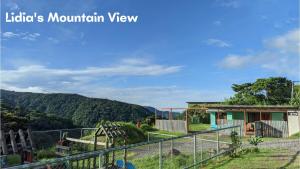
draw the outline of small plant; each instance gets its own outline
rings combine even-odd
[[[240,149],[240,148],[242,144],[240,137],[239,137],[237,132],[236,131],[232,131],[230,136],[231,138],[231,142],[232,142],[231,146],[232,150],[230,156],[235,157],[239,155]]]
[[[251,136],[249,140],[248,139],[249,143],[250,144],[254,146],[255,146],[254,151],[257,152],[259,151],[258,146],[259,143],[263,142],[263,139],[260,137]]]

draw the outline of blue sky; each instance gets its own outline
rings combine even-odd
[[[1,8],[1,88],[10,90],[52,93],[52,92],[75,93],[93,97],[106,98],[144,105],[149,105],[159,107],[186,107],[186,101],[220,101],[232,95],[231,84],[236,83],[251,82],[258,78],[274,76],[283,76],[293,80],[299,80],[300,65],[299,50],[299,5],[297,0],[214,0],[166,1],[153,0],[149,1],[125,0],[98,1],[86,0],[65,0],[61,1],[43,0],[2,0]],[[4,23],[6,12],[21,12],[31,13],[36,12],[45,16],[50,12],[56,12],[67,15],[76,15],[97,12],[101,14],[118,11],[122,14],[139,16],[138,23]]]

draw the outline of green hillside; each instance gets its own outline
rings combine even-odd
[[[88,127],[93,127],[98,122],[102,120],[119,121],[136,121],[142,119],[152,114],[151,112],[142,106],[104,99],[90,98],[75,94],[63,94],[59,93],[55,94],[47,94],[24,92],[16,92],[4,90],[1,90],[1,97],[2,103],[17,110],[21,114],[27,114],[32,111],[45,113],[48,117],[49,115],[61,118],[71,119],[75,125],[79,126]]]

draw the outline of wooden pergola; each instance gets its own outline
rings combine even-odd
[[[36,150],[34,142],[32,136],[31,129],[27,129],[25,132],[21,129],[19,129],[18,132],[14,132],[13,130],[9,130],[9,132],[5,132],[2,130],[0,130],[0,155],[4,155],[19,154],[21,157],[21,161],[22,163],[27,162],[33,162],[34,158],[34,151]]]

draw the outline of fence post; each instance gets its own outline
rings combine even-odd
[[[62,141],[62,130],[60,130],[60,141]]]
[[[203,141],[204,140],[200,139],[200,151],[201,155],[200,156],[202,162],[203,160]],[[202,163],[201,161],[201,165],[202,167]]]
[[[103,155],[99,154],[99,169],[102,169],[103,164],[102,163],[102,156]]]
[[[162,141],[160,141],[159,144],[159,169],[162,169],[163,164],[162,157]]]
[[[148,134],[148,140],[147,138],[148,142],[148,151],[150,151],[150,143],[149,145],[150,139],[150,133],[148,131],[147,136]]]
[[[241,125],[239,126],[240,132],[240,139],[242,139],[242,130]]]
[[[219,129],[217,132],[217,154],[219,154]],[[218,158],[219,160],[219,155]]]
[[[197,147],[196,140],[197,142],[196,137],[196,133],[193,138],[194,148],[193,146],[194,150],[193,152],[194,164],[194,169],[196,168],[197,159],[196,158],[196,151]]]
[[[173,157],[173,138],[171,141],[171,152],[170,150],[171,154],[171,160]]]
[[[80,138],[84,137],[83,136],[83,129],[81,129],[81,134]]]

